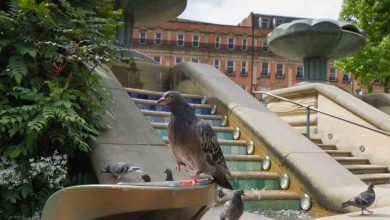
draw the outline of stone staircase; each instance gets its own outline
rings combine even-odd
[[[323,144],[317,131],[317,113],[312,111],[310,115],[310,140],[331,156],[351,172],[359,177],[363,181],[366,183],[381,184],[390,184],[390,174],[387,167],[373,164],[367,159],[354,156],[352,152],[338,149],[338,146],[334,145],[329,145]],[[268,108],[275,113],[279,115],[279,117],[288,123],[294,128],[299,131],[304,135],[306,135],[306,110],[291,103],[287,103],[283,101],[274,100],[274,101],[267,103]],[[315,94],[304,97],[288,97],[294,101],[317,108],[317,99]]]
[[[203,96],[190,94],[182,94],[199,118],[209,121],[217,135],[218,140],[223,152],[228,166],[231,171],[233,178],[231,182],[234,189],[244,189],[247,196],[243,197],[246,210],[300,210],[300,200],[301,196],[297,193],[289,190],[282,190],[280,186],[280,174],[263,170],[263,158],[257,155],[253,155],[253,141],[242,139],[240,134],[241,130],[236,127],[230,126],[225,115],[216,115],[216,106],[206,103],[207,99]],[[163,95],[163,92],[149,91],[130,88],[125,88],[128,92],[132,100],[136,103],[140,110],[168,145],[167,128],[170,116],[170,112],[166,106],[158,105],[156,101]],[[221,200],[226,201],[231,195],[229,194]]]

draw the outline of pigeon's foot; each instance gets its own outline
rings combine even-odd
[[[181,171],[181,166],[185,166],[185,164],[181,163],[177,163],[176,166],[176,170]]]
[[[194,183],[194,186],[198,181],[200,173],[196,173],[195,175],[191,176],[192,179]]]

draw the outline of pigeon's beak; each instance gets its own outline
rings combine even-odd
[[[157,103],[160,104],[165,104],[166,98],[165,97],[161,97],[158,101],[157,99]]]

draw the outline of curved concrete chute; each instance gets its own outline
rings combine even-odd
[[[184,63],[176,66],[172,70],[175,79],[182,79],[176,83],[176,89],[182,92],[187,92],[188,85],[192,83],[204,94],[208,96],[208,99],[221,103],[227,108],[229,120],[235,120],[242,125],[255,137],[264,145],[265,149],[283,169],[291,171],[298,178],[297,182],[300,183],[303,190],[310,193],[318,203],[327,208],[338,211],[342,211],[340,204],[356,195],[356,192],[360,192],[365,190],[366,186],[362,181],[347,170],[340,164],[301,134],[279,118],[276,114],[272,112],[223,74],[213,67],[208,65],[191,63]],[[388,205],[389,203],[383,199],[380,205]]]

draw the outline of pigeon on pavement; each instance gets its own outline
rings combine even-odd
[[[113,176],[119,180],[121,177],[130,172],[142,172],[141,168],[136,166],[134,166],[128,163],[122,162],[117,162],[107,165],[105,168],[101,169],[101,174],[104,173],[111,173]]]
[[[225,203],[220,216],[220,220],[238,220],[242,215],[244,211],[244,205],[242,200],[241,197],[242,195],[246,196],[245,195],[243,190],[238,190],[234,192],[234,194],[232,200],[228,201]]]
[[[212,175],[217,184],[224,188],[233,189],[228,179],[231,179],[231,174],[227,166],[221,149],[218,143],[216,135],[211,126],[207,121],[201,120],[195,115],[189,105],[179,93],[175,91],[168,91],[156,102],[160,104],[167,105],[172,113],[168,127],[168,137],[171,149],[177,161],[177,165],[176,167],[180,172],[180,165],[186,165],[197,173],[192,177],[194,182],[196,183],[201,173]]]
[[[373,191],[374,185],[371,183],[370,183],[367,190],[361,193],[357,196],[353,198],[352,199],[342,203],[342,207],[344,208],[350,206],[354,206],[360,208],[361,208],[361,215],[364,215],[364,210],[370,213],[372,213],[372,211],[367,210],[367,207],[371,206],[375,200],[375,194],[374,189]]]
[[[163,172],[166,173],[166,181],[174,181],[171,169],[168,168]]]
[[[151,182],[151,179],[149,175],[147,174],[142,175],[141,177],[144,181],[145,182]]]

